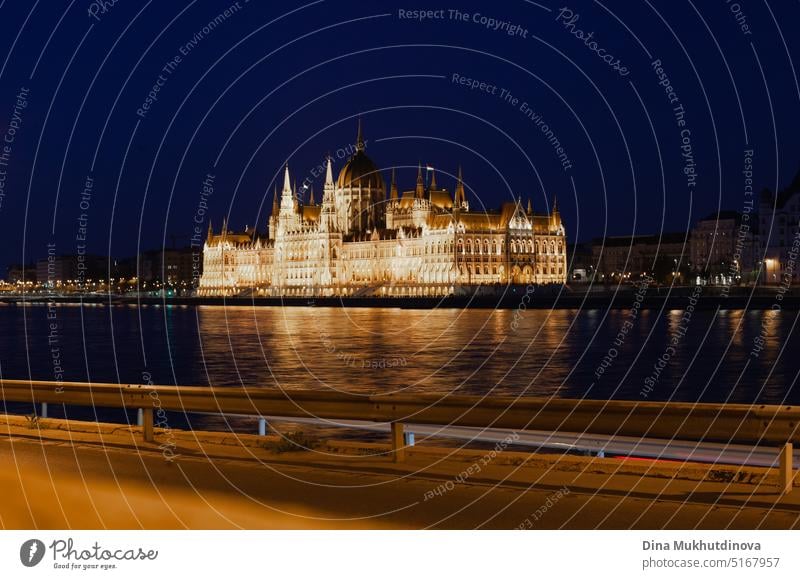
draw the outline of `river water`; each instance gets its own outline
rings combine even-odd
[[[353,308],[59,305],[51,308],[44,305],[0,305],[0,370],[3,378],[139,383],[150,377],[155,384],[235,386],[293,389],[330,389],[363,393],[410,392],[545,396],[580,398],[725,402],[798,403],[800,396],[794,384],[800,365],[800,345],[795,328],[798,313],[736,310],[696,311],[687,320],[684,310],[642,310],[633,319],[626,310],[417,310]]]

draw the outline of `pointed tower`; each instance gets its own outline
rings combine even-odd
[[[420,163],[418,170],[417,183],[415,191],[415,197],[412,210],[412,219],[415,227],[423,227],[428,223],[431,216],[431,204],[430,199],[425,196],[425,190],[421,164]]]
[[[459,165],[458,171],[458,175],[456,187],[455,191],[455,195],[454,204],[455,208],[460,209],[468,210],[468,206],[466,198],[465,193],[462,174],[462,169]]]
[[[310,191],[309,205],[311,206],[315,206],[316,204],[314,196],[314,190],[313,186],[311,186]]]
[[[431,168],[431,173],[430,190],[436,190],[438,189],[436,180],[435,169]]]
[[[326,170],[326,174],[323,191],[320,226],[320,231],[327,232],[335,232],[338,230],[336,218],[336,212],[335,185],[333,180],[332,159],[328,155]]]
[[[277,192],[277,187],[273,186],[273,199],[271,215],[268,220],[268,237],[270,240],[274,240],[277,229],[278,219],[279,219],[280,207]]]
[[[295,212],[295,200],[292,189],[288,162],[285,167],[284,176],[284,182],[281,196],[279,216],[282,222],[286,223]]]
[[[210,244],[213,239],[213,229],[211,220],[209,220],[208,230],[207,237],[207,242]]]
[[[530,217],[533,213],[532,204],[532,202],[531,198],[528,198],[527,209],[527,213]]]
[[[554,194],[552,208],[550,218],[550,225],[552,231],[560,227],[561,223],[560,211],[559,211],[557,198]]]
[[[423,199],[425,190],[424,185],[424,181],[422,171],[421,162],[418,167],[418,173],[415,192],[415,199]]]
[[[332,160],[330,156],[328,156],[327,161],[325,182],[323,188],[323,206],[328,204],[333,207],[335,200],[335,187],[333,179]]]

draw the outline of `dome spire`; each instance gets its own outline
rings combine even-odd
[[[398,198],[398,191],[396,183],[395,173],[395,169],[393,166],[391,176],[391,182],[390,199],[396,201]]]
[[[356,146],[357,151],[364,151],[365,147],[365,143],[363,139],[362,126],[362,122],[360,116],[358,119],[357,137]]]

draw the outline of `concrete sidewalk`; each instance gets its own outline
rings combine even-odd
[[[776,472],[761,468],[742,469],[685,463],[523,453],[501,448],[470,450],[417,446],[407,450],[405,463],[393,463],[388,444],[316,441],[311,450],[287,451],[292,445],[276,436],[263,437],[191,431],[156,431],[156,443],[143,443],[140,429],[126,426],[46,419],[33,422],[24,417],[0,416],[0,493],[0,520],[5,528],[533,528],[796,528],[800,526],[800,492],[779,496]]]

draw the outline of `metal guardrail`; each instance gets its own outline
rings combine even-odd
[[[155,408],[171,411],[250,415],[373,421],[392,424],[391,437],[395,460],[403,460],[404,441],[403,423],[579,433],[686,440],[690,441],[782,446],[781,455],[782,479],[791,489],[792,443],[800,444],[800,407],[734,404],[705,404],[584,400],[520,397],[410,394],[366,395],[326,391],[288,390],[94,383],[0,380],[0,398],[8,402],[43,403],[116,408],[142,409],[144,416],[143,432],[146,440],[153,440],[153,412]]]

